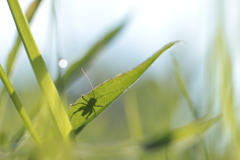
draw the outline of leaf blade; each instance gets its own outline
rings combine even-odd
[[[12,68],[17,56],[19,48],[21,44],[21,39],[18,34],[18,36],[17,39],[16,39],[12,49],[11,50],[8,55],[7,62],[7,71],[6,69],[7,75],[10,75],[12,70]],[[39,6],[42,1],[43,0],[36,0],[32,2],[29,7],[25,15],[26,15],[26,17],[29,23],[30,23]]]
[[[83,67],[103,49],[107,45],[118,35],[120,31],[122,31],[124,27],[125,27],[127,22],[125,20],[119,25],[113,29],[111,30],[92,46],[93,47],[89,49],[83,57],[70,66],[68,70],[66,71],[62,77],[58,78],[55,82],[56,87],[61,91],[66,87],[66,84],[73,84],[72,82],[82,73],[78,70],[82,67]]]
[[[14,20],[20,36],[23,42],[26,51],[30,62],[36,77],[39,85],[44,95],[46,100],[49,105],[51,115],[54,122],[57,125],[64,140],[68,143],[72,137],[72,127],[65,112],[63,104],[58,93],[54,84],[48,71],[45,63],[42,57],[33,37],[26,19],[17,0],[8,0],[8,4],[12,13]]]
[[[167,133],[159,138],[156,139],[151,142],[148,142],[144,144],[144,148],[147,149],[154,149],[162,147],[169,144],[173,142],[181,141],[188,138],[189,137],[194,135],[197,136],[202,133],[204,132],[221,119],[221,115],[220,115],[213,118],[207,120],[203,120],[206,118],[204,118],[197,120],[194,121],[188,124],[178,128],[172,130]]]
[[[175,43],[179,42],[180,41],[176,41],[169,43],[138,66],[127,72],[120,74],[114,78],[106,81],[98,86],[93,90],[84,96],[83,96],[72,105],[71,106],[67,111],[67,113],[70,119],[70,121],[76,134],[80,132],[83,127],[92,120],[98,115],[102,112],[113,102],[125,91],[145,72],[148,68],[163,52],[172,47]],[[93,103],[93,99],[95,99],[95,103]]]
[[[6,90],[7,90],[15,106],[25,125],[28,130],[34,141],[38,146],[42,146],[42,142],[41,142],[40,138],[37,133],[33,126],[33,125],[27,113],[24,108],[24,107],[19,98],[16,92],[8,78],[1,65],[0,66],[0,78],[5,86]]]

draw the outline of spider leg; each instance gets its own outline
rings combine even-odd
[[[82,98],[82,99],[88,103],[88,100],[85,99],[83,95]]]
[[[85,108],[87,107],[84,106],[80,107],[77,111],[85,110]]]
[[[96,112],[94,108],[93,107],[94,117],[96,117]]]
[[[98,105],[93,105],[96,107],[102,107],[104,106]]]
[[[91,110],[90,110],[87,117],[86,118],[88,119],[90,115],[91,115],[93,111]]]
[[[79,109],[83,110],[82,115],[83,116],[87,115],[88,113],[89,115],[90,109],[89,111],[88,106],[84,106]]]
[[[87,104],[80,102],[82,103],[78,103],[70,104],[70,106],[76,105],[80,104],[87,105]]]
[[[77,110],[74,112],[73,113],[69,119],[71,120],[74,115],[78,112],[85,109],[85,107],[83,106],[81,107]]]

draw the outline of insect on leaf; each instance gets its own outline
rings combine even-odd
[[[180,41],[176,41],[169,43],[166,45],[161,49],[146,60],[141,64],[129,71],[124,73],[120,74],[114,78],[108,80],[98,86],[90,92],[83,96],[73,104],[70,107],[67,111],[67,113],[73,128],[74,129],[76,134],[78,134],[84,126],[92,120],[98,115],[102,112],[114,101],[139,78],[154,61],[165,51],[171,47],[176,43]]]

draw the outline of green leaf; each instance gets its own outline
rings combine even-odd
[[[112,41],[125,26],[127,22],[125,19],[124,22],[123,22],[115,28],[109,32],[107,34],[88,50],[84,56],[69,67],[69,68],[62,77],[58,78],[55,82],[55,84],[59,91],[63,90],[66,86],[66,84],[71,85],[73,84],[74,80],[75,80],[81,75],[80,68],[85,66],[90,61],[107,45]]]
[[[176,80],[180,90],[182,93],[185,99],[192,114],[194,118],[198,118],[198,115],[197,110],[196,110],[189,93],[187,89],[187,86],[182,73],[180,69],[180,67],[178,63],[176,58],[175,57],[171,57],[173,58],[172,60],[174,64],[175,74]]]
[[[21,38],[18,36],[14,43],[13,47],[8,56],[7,63],[7,75],[9,75],[10,74],[14,63],[20,46],[21,42]],[[43,1],[41,0],[36,0],[32,2],[28,8],[26,14],[25,14],[28,21],[30,23],[39,6],[39,4]]]
[[[144,144],[144,148],[147,149],[154,149],[162,147],[171,143],[180,141],[185,139],[191,136],[198,136],[209,128],[218,121],[221,117],[222,116],[218,116],[205,121],[203,119],[192,122],[182,127],[170,131],[164,135],[159,138],[153,138],[155,139],[151,142],[148,142]]]
[[[180,67],[175,57],[173,57],[173,61],[175,70],[175,74],[176,80],[178,84],[179,88],[181,91],[186,101],[191,112],[193,117],[196,119],[198,119],[198,113],[196,107],[195,107],[193,102],[188,91],[187,86],[182,73],[180,69]],[[208,159],[208,155],[209,155],[207,150],[205,142],[204,142],[202,137],[200,134],[199,137],[200,142],[202,145],[204,151],[205,159]]]
[[[49,105],[51,115],[54,122],[59,129],[63,137],[66,142],[69,142],[71,136],[72,131],[72,127],[69,121],[65,111],[64,106],[57,91],[48,71],[45,63],[35,42],[26,19],[23,13],[17,0],[8,0],[8,3],[14,19],[17,28],[20,36],[22,40],[27,53],[28,57],[33,69],[38,82],[47,102]]]
[[[1,65],[0,66],[0,77],[12,100],[16,108],[24,123],[30,134],[34,140],[37,145],[41,146],[42,144],[42,143],[37,133],[32,124],[30,119],[21,102],[16,92],[10,82]]]
[[[8,54],[7,61],[6,70],[6,74],[9,76],[11,76],[12,73],[12,69],[16,60],[16,58],[19,52],[18,51],[21,44],[21,39],[18,35],[11,50]],[[36,0],[32,2],[28,8],[26,14],[25,14],[28,21],[30,23],[39,6],[39,4],[43,1],[41,0]],[[0,101],[4,100],[6,95],[4,91],[5,91],[3,88],[0,92]],[[3,104],[1,107],[0,105],[0,115],[1,119],[4,117],[2,116],[1,115],[3,114],[4,106]]]
[[[215,59],[218,63],[217,69],[219,69],[214,72],[217,72],[219,76],[216,78],[215,83],[219,88],[218,89],[220,104],[223,116],[223,122],[225,129],[229,130],[230,132],[232,144],[239,150],[240,148],[240,138],[239,133],[240,135],[238,120],[238,116],[236,115],[235,92],[236,87],[235,84],[233,76],[234,77],[233,73],[234,73],[233,67],[234,65],[231,53],[229,47],[227,39],[225,34],[224,29],[219,27],[217,31],[217,34],[215,38],[215,44],[214,49]],[[240,153],[236,151],[237,155],[236,154],[238,160],[240,157]]]
[[[83,127],[92,120],[98,115],[102,112],[114,101],[141,76],[152,63],[165,51],[171,47],[176,43],[179,41],[175,41],[166,45],[160,50],[154,54],[149,58],[141,64],[135,68],[127,72],[121,74],[112,79],[106,81],[87,94],[83,96],[72,105],[71,106],[67,111],[69,118],[73,128],[74,129],[76,134],[80,132]]]

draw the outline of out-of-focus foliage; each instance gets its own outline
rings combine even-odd
[[[58,89],[60,92],[66,88],[66,85],[73,85],[74,81],[76,81],[76,79],[80,77],[80,73],[82,72],[79,73],[81,67],[84,67],[92,61],[97,54],[98,53],[105,47],[106,47],[108,43],[110,43],[125,26],[126,24],[125,20],[124,22],[123,22],[115,28],[109,32],[101,39],[90,49],[86,53],[84,56],[73,64],[69,68],[64,74],[55,81],[55,84]]]
[[[73,128],[82,130],[69,145],[65,141],[61,141],[63,135],[56,124],[58,120],[54,120],[53,116],[48,109],[52,103],[47,103],[46,98],[51,101],[56,99],[50,94],[46,97],[47,93],[53,91],[57,94],[49,75],[48,82],[45,78],[48,69],[42,68],[44,62],[42,58],[35,60],[29,51],[29,57],[38,80],[43,85],[44,93],[32,83],[32,79],[26,78],[26,84],[12,83],[29,116],[44,147],[36,147],[11,101],[6,95],[4,87],[0,97],[0,159],[83,159],[99,160],[112,159],[183,159],[206,159],[210,160],[239,159],[240,155],[238,151],[240,147],[238,113],[236,99],[236,88],[232,49],[227,40],[223,20],[216,27],[214,37],[206,54],[206,64],[202,84],[195,82],[193,78],[186,76],[186,71],[181,67],[182,59],[178,57],[173,57],[172,68],[164,68],[168,71],[164,78],[160,72],[161,80],[143,76],[140,80],[118,99],[106,111],[102,112],[108,104],[113,102],[118,95],[114,98],[102,104],[91,102],[102,107],[91,111],[82,109],[78,115],[89,119],[81,124],[88,124],[83,130],[81,125]],[[61,89],[67,89],[74,79],[82,73],[78,73],[81,68],[86,65],[90,68],[95,63],[90,63],[95,55],[99,54],[102,49],[107,47],[125,25],[125,21],[111,30],[84,54],[83,58],[76,59],[75,63],[70,64],[69,70],[63,73],[54,83],[60,92],[62,100],[69,104],[70,100],[66,97],[76,97],[76,93],[80,94],[85,84],[81,84],[79,88],[75,87],[65,97]],[[9,54],[6,70],[8,74],[12,73],[16,55],[20,42],[19,38]],[[27,15],[30,21],[41,1],[36,0],[30,7]],[[93,95],[99,97],[101,90],[97,88],[85,96],[87,100],[79,102],[87,104]],[[202,87],[203,99],[193,92],[192,83]],[[74,108],[70,108],[66,113],[75,121],[79,120]],[[94,80],[102,79],[101,68],[93,70]],[[25,45],[30,48],[35,45],[33,41],[25,39]],[[124,87],[126,90],[136,79]],[[103,84],[111,86],[111,80]],[[12,5],[17,1],[8,0]],[[22,24],[17,24],[20,31]],[[106,72],[113,69],[108,67]],[[50,84],[44,85],[43,81]],[[197,72],[190,75],[197,75]],[[26,27],[22,27],[25,32]],[[54,114],[59,115],[53,110]],[[14,16],[18,18],[19,14]],[[42,70],[46,72],[41,74]]]

